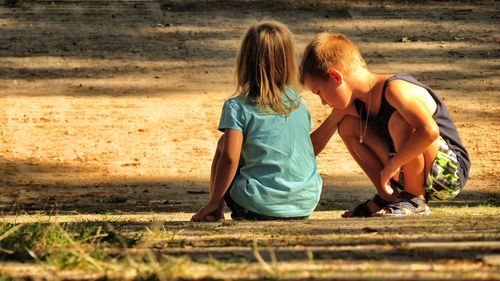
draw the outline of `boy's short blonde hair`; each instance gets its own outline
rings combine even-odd
[[[345,36],[341,34],[334,34],[325,32],[318,35],[308,44],[303,55],[300,67],[300,82],[303,84],[306,75],[314,77],[318,77],[327,80],[329,76],[328,74],[328,70],[333,67],[339,67],[343,70],[350,70],[359,67],[367,67],[365,62],[356,44],[350,40]]]

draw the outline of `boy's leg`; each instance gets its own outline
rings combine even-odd
[[[402,167],[405,183],[405,191],[419,197],[425,197],[425,187],[427,176],[429,175],[432,164],[437,155],[439,148],[439,143],[436,139],[425,152],[409,162]],[[414,131],[414,130],[408,122],[397,112],[394,112],[389,121],[389,131],[393,140],[397,152],[409,137],[410,139]]]
[[[386,140],[376,132],[374,128],[368,127],[362,143],[359,142],[360,132],[360,119],[352,116],[347,116],[339,122],[338,128],[338,132],[343,141],[350,153],[358,164],[369,178],[377,190],[377,194],[383,199],[390,202],[394,201],[397,192],[395,192],[391,195],[387,193],[380,183],[380,173],[388,159],[389,151],[389,146]]]

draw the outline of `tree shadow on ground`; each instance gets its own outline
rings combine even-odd
[[[187,71],[200,61],[222,62],[226,67],[232,66],[241,34],[250,21],[268,17],[280,20],[288,24],[298,37],[310,37],[326,28],[322,24],[327,19],[334,32],[341,32],[353,37],[362,39],[370,37],[370,42],[377,43],[395,42],[407,34],[400,24],[387,27],[359,29],[355,23],[346,26],[339,23],[352,22],[353,11],[366,20],[381,19],[390,22],[404,21],[421,25],[417,32],[429,31],[425,35],[433,41],[452,42],[457,36],[472,43],[481,36],[491,34],[488,30],[478,35],[477,29],[497,21],[498,1],[485,1],[467,4],[467,10],[436,2],[426,2],[419,5],[410,5],[404,1],[362,2],[345,2],[273,1],[162,1],[149,3],[133,2],[110,3],[73,1],[20,1],[16,4],[1,7],[4,17],[8,23],[3,25],[0,40],[5,43],[0,49],[0,58],[19,58],[42,57],[64,59],[89,59],[98,62],[104,59],[126,62],[125,66],[112,67],[105,65],[87,68],[44,66],[27,69],[5,65],[0,68],[0,78],[33,80],[67,78],[85,78],[88,72],[93,72],[93,78],[105,78],[116,77],[124,73],[141,75],[146,69],[138,69],[133,65],[146,61],[167,63],[182,61],[190,63],[184,67]],[[364,54],[373,64],[383,64],[390,60],[410,64],[419,63],[419,58],[426,57],[431,64],[439,64],[445,61],[475,60],[479,65],[483,62],[500,58],[497,37],[489,37],[473,49],[461,47],[423,49],[403,48],[396,50],[386,49],[376,54],[368,51]],[[486,71],[490,66],[485,66],[471,76],[470,70],[456,71],[456,76],[446,73],[447,83],[453,86],[463,80],[479,78],[488,79],[493,73]],[[432,27],[439,21],[453,22],[458,30],[437,29]],[[440,81],[440,72],[423,70],[418,76]],[[488,86],[478,85],[462,90],[493,90]],[[165,72],[174,71],[170,66],[156,66],[155,71]],[[85,93],[76,91],[75,95]],[[145,71],[154,71],[150,67]],[[202,82],[206,77],[199,77]]]
[[[255,263],[259,261],[258,256],[267,262],[318,262],[336,260],[345,264],[358,262],[412,264],[445,261],[474,261],[486,255],[494,254],[497,250],[496,233],[491,232],[491,217],[471,217],[466,214],[462,216],[442,217],[394,218],[390,220],[375,218],[353,220],[341,219],[259,222],[242,221],[231,224],[217,223],[167,222],[159,220],[150,222],[140,222],[128,220],[117,221],[81,222],[59,223],[59,229],[63,229],[83,243],[91,244],[96,240],[84,239],[86,235],[94,238],[93,233],[99,233],[98,243],[106,243],[106,252],[113,258],[132,257],[153,253],[160,261],[166,257],[186,257],[195,262],[205,263],[207,259],[233,263]],[[17,255],[3,253],[2,259],[29,262],[33,261],[32,256],[25,254],[15,242],[23,242],[22,238],[12,238],[7,236],[3,246],[14,246],[18,248]],[[22,224],[23,228],[37,230],[38,235],[43,234],[43,229],[53,226],[54,222],[38,222]],[[31,232],[21,231],[37,241],[38,237]],[[354,268],[345,268],[346,272],[360,269]],[[428,270],[443,270],[432,267]]]
[[[131,212],[196,212],[208,201],[208,179],[189,179],[161,177],[144,179],[143,177],[130,178],[126,180],[118,178],[114,180],[104,179],[89,179],[86,175],[92,172],[93,168],[84,168],[77,166],[48,164],[18,161],[8,161],[1,158],[0,165],[2,191],[0,197],[0,208],[6,213],[14,213],[22,211],[33,212],[53,212],[58,211],[82,213]],[[349,209],[373,197],[374,191],[367,183],[363,176],[324,176],[323,194],[316,210],[320,211]],[[499,195],[493,190],[489,192],[468,191],[467,187],[455,200],[444,202],[431,202],[431,206],[474,206],[488,204],[497,204]],[[73,180],[45,181],[47,174],[57,175],[72,174]]]

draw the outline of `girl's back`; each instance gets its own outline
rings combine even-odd
[[[310,113],[301,97],[295,90],[288,88],[287,95],[298,107],[286,116],[282,115],[264,113],[254,102],[245,100],[242,96],[237,96],[226,101],[219,126],[219,130],[230,129],[235,129],[243,132],[244,138],[242,149],[242,165],[230,188],[230,195],[237,204],[251,211],[268,216],[279,217],[295,217],[308,216],[315,208],[321,192],[322,181],[317,172],[317,164],[309,134],[312,126]]]

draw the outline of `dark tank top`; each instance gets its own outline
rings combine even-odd
[[[403,80],[421,87],[427,90],[437,104],[437,108],[433,118],[436,122],[440,131],[440,135],[447,143],[449,147],[453,150],[457,157],[459,164],[459,173],[461,186],[464,187],[467,180],[471,164],[468,153],[462,143],[455,126],[446,107],[440,97],[437,96],[432,89],[418,81],[410,75],[405,73],[401,73],[390,77],[385,81],[382,92],[380,109],[378,114],[374,117],[370,116],[369,121],[370,126],[375,128],[388,142],[390,147],[389,146],[391,152],[395,152],[394,146],[388,128],[389,120],[395,110],[387,101],[385,97],[386,90],[391,81],[399,79]],[[366,119],[367,112],[363,103],[359,100],[355,100],[354,104],[359,115],[362,119]]]

